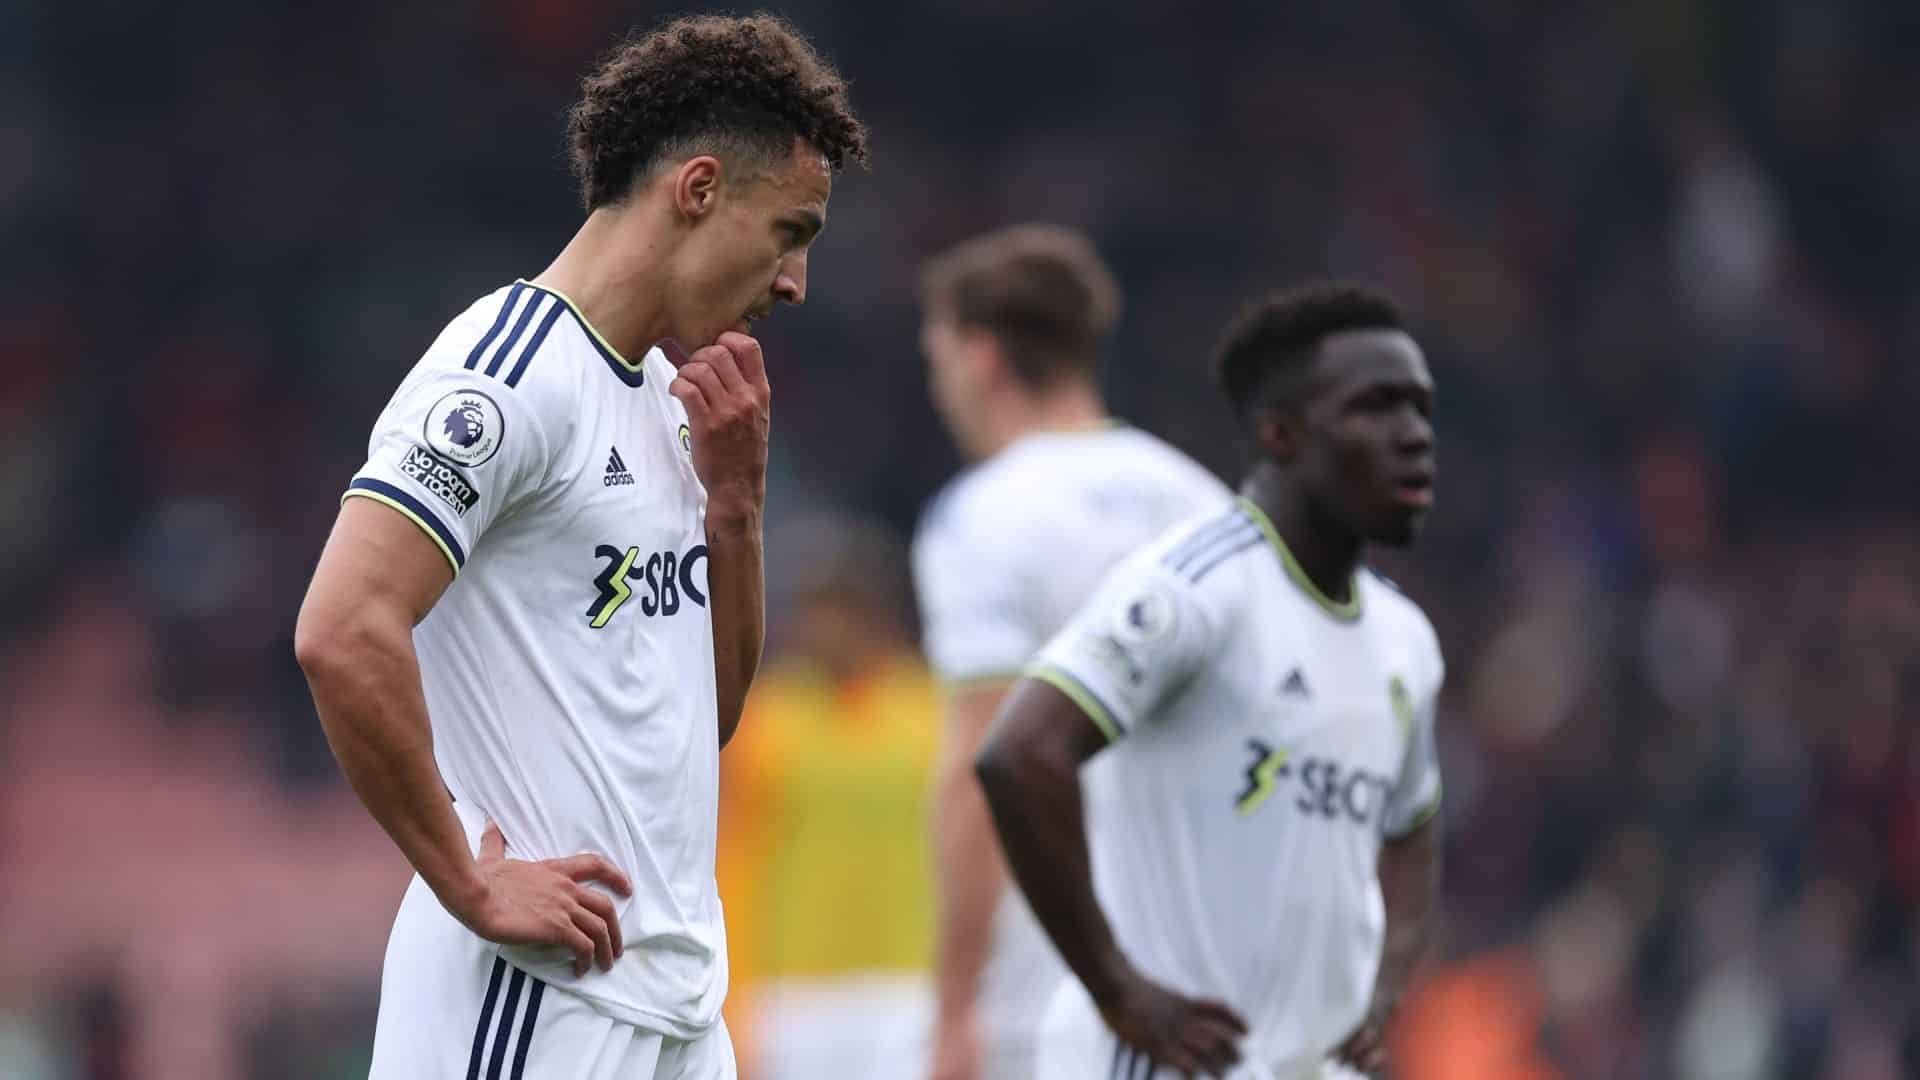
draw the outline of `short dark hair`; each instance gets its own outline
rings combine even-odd
[[[1257,408],[1273,404],[1308,370],[1321,342],[1331,334],[1350,330],[1403,329],[1403,319],[1394,302],[1382,293],[1362,285],[1341,281],[1316,281],[1273,293],[1247,307],[1231,322],[1217,350],[1217,370],[1220,386],[1242,420]]]
[[[617,47],[582,82],[582,97],[568,113],[568,138],[572,163],[588,210],[617,203],[671,150],[751,153],[772,161],[785,161],[797,135],[820,151],[835,171],[848,162],[867,162],[866,128],[850,111],[845,80],[790,23],[778,16],[762,13],[749,17],[693,16],[676,19]]]
[[[921,273],[921,301],[932,316],[990,333],[1000,344],[1016,377],[1032,388],[1044,387],[1064,375],[1097,373],[1102,348],[1120,313],[1121,291],[1113,275],[1084,234],[1057,225],[1027,224],[1008,227],[971,239],[929,260]]]

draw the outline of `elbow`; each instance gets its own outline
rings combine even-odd
[[[1002,731],[989,735],[973,759],[973,774],[991,802],[1004,800],[1019,789],[1048,771],[1045,756],[1038,748],[1011,736],[1008,732]]]
[[[973,774],[983,790],[992,795],[1005,787],[1017,770],[1014,763],[1015,753],[1007,744],[1006,740],[995,735],[985,739],[973,758]]]
[[[300,612],[294,634],[294,657],[311,685],[336,682],[356,671],[365,671],[374,657],[410,645],[410,629],[404,626],[398,631],[401,640],[394,642],[395,633],[375,604],[349,610],[317,610],[310,604]]]
[[[316,615],[310,608],[303,608],[296,623],[294,637],[294,653],[296,661],[310,681],[324,677],[325,673],[336,669],[340,666],[344,635],[336,624],[337,620],[328,620]]]

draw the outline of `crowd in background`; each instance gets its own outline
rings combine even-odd
[[[772,672],[736,749],[723,863],[736,942],[768,970],[822,976],[923,966],[926,895],[894,870],[926,857],[911,817],[865,831],[841,799],[911,809],[934,712],[904,611],[891,644],[834,654],[807,605],[805,544],[779,549],[783,527],[837,515],[904,538],[923,503],[959,465],[925,402],[912,285],[920,259],[973,231],[1023,219],[1084,227],[1115,266],[1128,298],[1106,379],[1115,410],[1232,477],[1242,459],[1206,371],[1212,337],[1243,298],[1310,273],[1350,274],[1403,300],[1440,381],[1441,500],[1422,546],[1381,562],[1433,616],[1450,661],[1441,730],[1447,783],[1445,937],[1401,1030],[1401,1078],[1890,1078],[1920,1074],[1920,423],[1920,195],[1920,8],[1893,0],[1255,4],[805,0],[781,7],[839,63],[874,134],[874,168],[840,178],[804,307],[764,324],[775,401]],[[23,1078],[330,1077],[365,1069],[382,946],[407,870],[334,769],[291,656],[292,614],[378,407],[445,320],[481,293],[542,268],[578,220],[559,135],[576,76],[619,31],[662,13],[610,2],[252,5],[0,7],[0,419],[0,1075]],[[845,927],[784,923],[763,890],[816,876],[781,861],[838,828],[864,845],[810,902],[825,911],[884,890],[893,941],[847,945]],[[808,770],[794,727],[867,722],[892,751],[835,775]]]

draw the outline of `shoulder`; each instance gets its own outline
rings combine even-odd
[[[1384,628],[1395,640],[1404,642],[1428,664],[1437,683],[1444,670],[1444,661],[1437,633],[1423,609],[1394,582],[1370,568],[1363,568],[1358,576],[1369,617],[1382,620]]]
[[[464,373],[510,390],[552,382],[555,368],[566,366],[572,338],[578,333],[567,302],[555,294],[521,281],[502,287],[482,297],[450,321],[422,359],[422,366],[433,370]]]
[[[1046,485],[1010,451],[962,469],[927,504],[916,527],[915,549],[934,550],[951,545],[970,550],[1001,546],[1016,546],[1014,538],[1029,531],[1033,514],[1046,512],[1047,500],[1039,496]]]
[[[1223,597],[1244,591],[1244,577],[1253,563],[1246,556],[1265,547],[1266,537],[1257,520],[1237,502],[1229,501],[1217,505],[1174,526],[1151,547],[1160,566],[1172,576],[1184,582],[1200,595]]]
[[[1133,578],[1140,586],[1165,595],[1176,608],[1199,613],[1211,624],[1224,625],[1236,620],[1248,594],[1245,577],[1253,561],[1245,557],[1264,543],[1264,536],[1254,522],[1235,504],[1229,503],[1183,519],[1123,561],[1118,574]]]
[[[1130,466],[1140,473],[1143,482],[1168,486],[1186,495],[1198,506],[1230,498],[1233,492],[1215,473],[1172,444],[1143,429],[1122,425],[1115,429],[1111,437],[1114,446],[1123,450]]]
[[[483,296],[449,322],[402,384],[401,395],[410,399],[415,410],[428,412],[427,422],[458,426],[492,419],[532,426],[543,440],[561,438],[573,421],[581,389],[579,375],[582,332],[564,299],[524,282],[516,282]]]

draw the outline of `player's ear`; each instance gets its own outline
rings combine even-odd
[[[993,335],[977,328],[966,328],[961,331],[960,343],[972,384],[976,386],[985,385],[998,372],[1008,367],[1005,352],[1000,343]]]
[[[1280,463],[1291,463],[1299,454],[1300,436],[1297,418],[1284,408],[1273,406],[1266,406],[1255,411],[1251,418],[1255,440],[1261,449]]]
[[[718,201],[722,169],[720,161],[714,155],[699,155],[683,163],[676,171],[674,177],[673,196],[676,209],[689,219],[697,220],[711,213]]]

